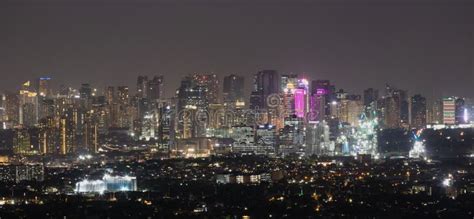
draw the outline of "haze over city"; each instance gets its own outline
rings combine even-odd
[[[284,73],[306,74],[315,79],[328,79],[352,92],[360,93],[367,87],[383,88],[385,81],[414,93],[422,93],[430,97],[436,95],[466,95],[472,97],[474,87],[470,84],[474,80],[473,65],[474,40],[473,36],[474,6],[472,1],[432,0],[399,1],[395,0],[377,1],[365,0],[345,1],[305,0],[287,1],[167,1],[159,0],[81,1],[77,0],[63,1],[50,0],[44,1],[2,1],[0,9],[0,23],[3,33],[0,39],[0,74],[5,76],[0,82],[0,89],[18,89],[18,85],[31,78],[50,75],[59,84],[75,86],[89,82],[100,88],[110,84],[134,85],[136,76],[159,74],[166,77],[165,96],[172,96],[182,76],[192,73],[214,73],[221,77],[231,73],[249,77],[245,84],[250,87],[250,76],[260,69],[275,69]]]
[[[3,0],[0,6],[0,218],[105,218],[242,218],[474,218],[474,37],[474,0],[139,0]]]

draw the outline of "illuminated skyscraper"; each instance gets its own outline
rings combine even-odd
[[[167,151],[170,149],[170,145],[174,143],[174,132],[175,134],[174,125],[174,119],[175,119],[174,115],[176,110],[175,106],[171,100],[161,100],[158,105],[159,115],[158,138],[158,148]]]
[[[298,88],[299,89],[295,89],[295,98],[294,96],[295,101],[294,103],[295,113],[297,117],[302,118],[305,116],[305,104],[306,90]]]
[[[76,146],[77,141],[76,140],[76,128],[74,124],[72,112],[73,113],[75,112],[71,111],[68,113],[60,119],[59,124],[60,141],[59,146],[59,153],[63,155],[76,152],[77,147]]]
[[[328,155],[334,153],[334,143],[329,140],[330,134],[329,127],[325,120],[321,122],[313,123],[309,124],[306,130],[306,152],[305,150],[307,156],[316,155]]]
[[[280,90],[281,96],[282,106],[285,111],[285,116],[289,116],[291,117],[294,113],[295,115],[295,89],[297,88],[298,84],[298,75],[294,74],[283,74],[281,77],[281,85]]]
[[[57,145],[60,145],[59,127],[57,127],[57,125],[56,120],[52,117],[48,117],[40,120],[39,127],[40,131],[39,136],[39,142],[40,144],[39,149],[41,154],[57,154]]]
[[[383,119],[384,117],[383,123],[384,127],[389,128],[398,128],[404,126],[408,126],[409,120],[409,106],[406,91],[397,89],[387,84],[386,87],[386,94],[381,101],[382,104],[377,107],[381,108]]]
[[[313,121],[321,121],[325,119],[329,119],[331,115],[331,108],[330,104],[334,101],[336,101],[335,86],[331,85],[329,80],[316,80],[311,82],[311,94],[310,119]]]
[[[451,125],[455,124],[456,120],[455,113],[456,115],[456,98],[454,97],[446,97],[448,98],[443,98],[443,124],[450,125]]]
[[[37,94],[32,87],[30,81],[24,82],[19,92],[19,101],[20,99],[19,108],[19,124],[22,125],[29,127],[34,126],[38,121],[38,96]]]
[[[206,112],[209,105],[207,93],[208,89],[205,87],[197,84],[193,77],[187,76],[181,82],[181,84],[176,93],[177,101],[177,127],[177,137],[184,138],[198,137],[205,132],[206,123],[196,123],[197,119],[195,117],[198,112]]]
[[[17,125],[18,125],[19,121],[19,99],[17,94],[11,93],[4,93],[2,97],[2,107],[4,108],[3,127],[4,128],[12,128]]]
[[[30,134],[26,128],[15,129],[15,133],[13,141],[13,152],[16,154],[32,154],[34,150],[32,147],[32,143],[31,141]]]
[[[294,109],[295,113],[298,118],[306,118],[306,114],[308,113],[309,109],[309,84],[307,79],[301,78],[303,79],[298,79],[296,89],[294,89]]]
[[[195,85],[202,87],[206,90],[206,98],[208,102],[208,103],[212,104],[219,103],[219,81],[216,74],[195,74],[192,76],[194,81]]]
[[[340,121],[343,122],[350,124],[352,126],[359,126],[360,124],[359,125],[360,118],[363,112],[364,106],[360,95],[348,95],[344,98],[339,100],[337,104],[338,106],[338,112],[337,116]],[[333,103],[330,104],[333,105]]]
[[[129,90],[128,86],[119,86],[117,89],[117,100],[119,104],[125,105],[129,104]]]
[[[284,74],[282,75],[281,76],[281,81],[280,92],[286,93],[290,93],[291,91],[297,87],[298,79],[298,75],[294,74]]]

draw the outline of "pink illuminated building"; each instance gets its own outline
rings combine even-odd
[[[295,113],[298,118],[304,118],[305,116],[306,108],[305,110],[306,95],[306,91],[305,89],[297,88],[299,89],[295,89],[295,93],[294,94],[295,96],[294,101],[295,99],[295,104],[294,109],[295,107]]]

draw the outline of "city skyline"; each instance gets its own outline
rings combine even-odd
[[[0,3],[0,141],[0,218],[314,218],[474,218],[474,0],[5,0]]]
[[[83,83],[91,83],[97,87],[104,87],[110,84],[119,84],[133,87],[137,75],[165,75],[165,96],[172,96],[181,78],[192,73],[215,73],[222,79],[225,75],[236,74],[249,78],[257,71],[263,69],[275,69],[282,73],[306,74],[313,79],[327,79],[353,93],[361,93],[367,87],[381,88],[387,82],[414,93],[420,93],[430,98],[437,96],[464,96],[471,97],[474,92],[470,82],[474,81],[473,58],[472,2],[464,1],[419,1],[409,3],[402,1],[387,1],[381,4],[370,1],[344,1],[290,2],[282,1],[278,4],[259,1],[255,3],[230,1],[225,3],[207,2],[209,4],[140,1],[134,4],[126,0],[113,5],[108,2],[71,1],[67,3],[55,1],[39,3],[24,4],[7,1],[0,10],[3,22],[14,20],[16,24],[4,23],[6,34],[0,42],[1,49],[0,72],[7,77],[0,82],[0,90],[15,90],[23,81],[40,76],[50,76],[57,82],[76,87]],[[247,80],[246,87],[248,92],[251,84]],[[167,24],[170,19],[174,25]]]

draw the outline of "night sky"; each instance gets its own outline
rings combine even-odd
[[[0,0],[0,90],[16,90],[23,81],[45,75],[52,76],[56,85],[63,83],[76,87],[85,81],[101,88],[106,85],[129,85],[134,91],[137,75],[165,74],[165,94],[169,96],[173,94],[182,76],[195,72],[213,72],[221,76],[233,73],[247,76],[246,83],[250,87],[251,75],[261,69],[275,69],[281,72],[305,73],[313,79],[328,79],[334,82],[338,88],[343,88],[352,93],[361,93],[364,88],[371,87],[382,88],[386,81],[400,88],[409,90],[410,94],[421,93],[427,96],[453,95],[474,97],[474,0],[443,0],[439,1],[421,0],[383,0],[379,1],[345,0],[310,1],[302,0],[214,0],[210,1],[190,0],[102,0],[96,1],[62,0]]]

